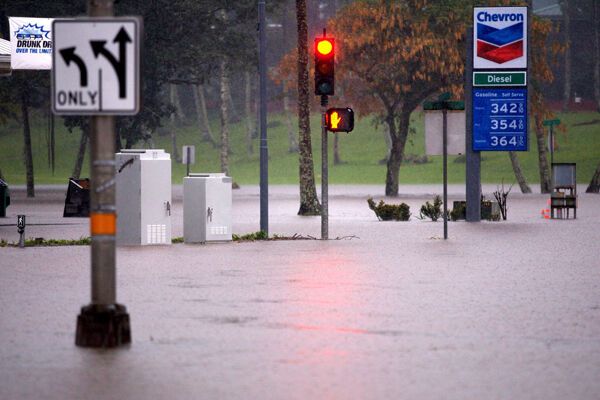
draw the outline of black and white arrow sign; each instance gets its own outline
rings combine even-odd
[[[53,26],[53,38],[56,51],[53,57],[53,110],[56,114],[77,115],[131,115],[139,112],[139,43],[141,24],[138,19],[130,17],[124,18],[102,19],[87,18],[66,20],[55,20]]]

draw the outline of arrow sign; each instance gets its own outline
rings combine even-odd
[[[72,61],[75,63],[79,69],[80,75],[80,86],[86,87],[88,83],[88,77],[86,65],[83,61],[79,56],[75,54],[75,47],[65,48],[60,50],[60,54],[68,67]]]
[[[113,43],[119,43],[119,60],[117,60],[113,54],[107,50],[105,46],[106,42],[105,40],[94,41],[90,41],[93,53],[96,58],[101,54],[107,59],[114,69],[119,81],[119,98],[126,98],[126,72],[125,68],[126,64],[126,46],[128,42],[131,43],[131,39],[123,27],[122,27],[114,38]]]
[[[52,46],[55,50],[52,54],[52,109],[55,114],[62,115],[136,115],[140,108],[140,41],[143,24],[142,19],[137,17],[117,17],[115,18],[89,18],[55,19],[52,26]]]

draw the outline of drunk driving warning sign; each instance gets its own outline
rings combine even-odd
[[[60,115],[132,115],[137,113],[140,107],[139,92],[139,45],[141,24],[138,19],[131,17],[120,18],[55,20],[53,26],[52,108],[54,113]]]

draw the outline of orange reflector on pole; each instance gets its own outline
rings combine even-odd
[[[116,214],[112,213],[90,213],[90,221],[91,235],[116,235]]]

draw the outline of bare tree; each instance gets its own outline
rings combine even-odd
[[[35,197],[34,182],[34,171],[31,140],[31,134],[29,116],[29,107],[27,90],[23,90],[21,97],[21,105],[24,141],[23,153],[26,170],[27,197]]]
[[[285,78],[283,81],[283,105],[284,115],[288,132],[288,153],[294,153],[298,152],[298,145],[295,132],[293,126],[292,118],[290,108],[290,99],[289,92]]]
[[[252,82],[251,71],[245,71],[245,109],[246,119],[246,147],[248,155],[253,154],[253,142],[256,135],[256,125],[255,123],[256,115],[253,111]]]
[[[587,189],[586,188],[586,193],[600,193],[600,163],[599,163],[594,174],[590,183]]]
[[[199,127],[201,131],[201,140],[210,143],[215,149],[217,145],[213,137],[210,128],[210,124],[208,118],[205,99],[204,94],[204,90],[203,85],[194,85],[192,89],[193,98],[197,116]]]
[[[563,99],[562,110],[568,112],[571,93],[571,78],[572,68],[571,45],[571,41],[570,28],[571,24],[569,0],[561,0],[560,5],[563,16],[564,46],[565,44],[564,59],[564,74]]]
[[[89,136],[87,127],[81,129],[81,135],[78,152],[74,168],[71,177],[78,179],[80,178],[83,163],[87,146]]]
[[[172,149],[173,159],[177,162],[181,162],[180,156],[178,151],[176,133],[175,129],[176,125],[176,111],[170,115],[170,134],[172,145]],[[175,105],[177,101],[176,85],[170,83],[170,102],[174,105],[176,110],[178,109]]]
[[[528,185],[525,176],[524,176],[516,153],[509,150],[509,157],[511,161],[512,168],[522,193],[532,193],[531,189]]]
[[[220,154],[221,172],[222,172],[229,176],[230,175],[229,166],[229,102],[230,92],[229,69],[227,61],[223,60],[221,64],[220,79],[220,115],[221,137],[221,145]]]
[[[537,115],[534,119],[534,127],[538,149],[538,159],[540,178],[540,187],[541,193],[550,193],[551,189],[550,169],[547,156],[547,150],[545,136],[543,128],[542,122]]]
[[[310,130],[309,88],[308,75],[308,50],[307,13],[306,0],[296,0],[296,13],[298,37],[298,101],[299,135],[299,162],[300,202],[299,215],[320,215],[320,206],[316,192]]]

